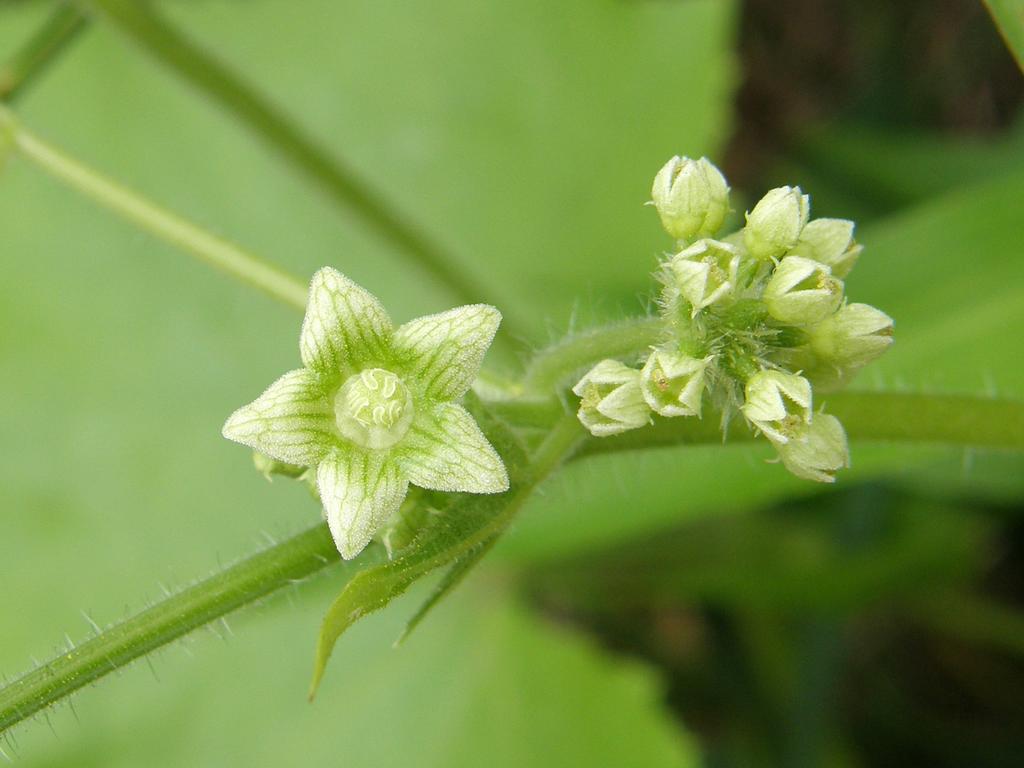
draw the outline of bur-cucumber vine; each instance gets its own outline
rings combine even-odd
[[[715,232],[720,184],[708,180],[708,164],[698,164],[708,190],[707,210],[694,212],[693,201],[668,190],[682,215],[697,223],[677,222],[684,244],[666,261],[664,313],[573,335],[534,355],[519,381],[501,387],[498,396],[472,405],[483,432],[507,465],[511,490],[489,496],[418,494],[411,506],[436,510],[389,551],[375,543],[343,566],[352,576],[326,617],[317,652],[316,684],[336,638],[353,620],[384,605],[424,574],[446,566],[450,571],[425,609],[462,577],[502,533],[539,483],[575,455],[722,440],[718,423],[697,417],[705,405],[692,362],[680,368],[677,350],[664,347],[685,337],[680,330],[713,312],[725,313],[716,320],[730,325],[766,323],[775,335],[771,349],[826,357],[841,368],[853,370],[889,343],[884,324],[873,314],[868,325],[829,331],[830,344],[813,342],[814,329],[839,317],[833,282],[856,247],[845,224],[828,224],[821,240],[800,239],[809,226],[801,193],[793,189],[773,195],[775,214],[750,212],[758,232],[685,254]],[[0,729],[7,728],[92,682],[201,625],[337,562],[337,543],[323,524],[243,561],[113,627],[0,689]],[[331,367],[332,391],[325,417],[328,452],[342,439],[371,451],[400,450],[406,434],[396,435],[411,402],[414,418],[418,403],[411,389],[431,390],[421,379],[452,336],[416,330],[432,342],[407,356],[382,327],[367,335],[365,325],[350,326],[334,312],[334,329],[322,328],[302,361],[311,367]],[[0,126],[20,155],[112,211],[208,263],[294,307],[306,306],[305,291],[296,279],[113,182],[37,139],[4,110]],[[980,398],[879,393],[835,393],[827,401],[853,439],[886,439],[1024,449],[1024,403]],[[787,370],[779,357],[752,355],[752,360],[770,363],[750,371],[738,357],[727,362],[743,374],[743,386],[729,387],[731,401],[709,397],[709,410],[733,404],[735,425],[746,419],[778,444],[812,445],[810,451],[789,460],[831,477],[840,461],[832,457],[822,466],[812,441],[801,442],[805,426],[819,421],[807,391],[790,377],[801,378],[801,369]],[[583,397],[569,400],[594,426],[596,417],[615,420],[622,412],[600,405],[623,386],[635,382],[639,389],[626,392],[629,408],[646,408],[643,421],[657,423],[604,438],[588,437],[564,402],[573,383]],[[747,313],[737,287],[755,285],[765,309]],[[594,380],[602,360],[615,360],[620,381]],[[475,372],[486,342],[474,343],[468,371]],[[458,397],[473,374],[464,373],[446,396]],[[353,348],[363,349],[360,365],[343,371]],[[279,453],[278,459],[314,462],[314,457]],[[777,273],[787,278],[768,291]],[[715,376],[705,367],[703,377],[714,384]],[[894,408],[904,414],[894,429]],[[754,261],[743,266],[744,248]],[[483,396],[499,388],[480,387]],[[433,485],[459,491],[461,485]],[[805,337],[786,329],[792,323]]]

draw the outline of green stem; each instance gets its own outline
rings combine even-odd
[[[0,68],[0,100],[11,103],[20,95],[33,79],[43,72],[67,47],[86,26],[87,19],[77,8],[62,2],[52,13],[32,37],[9,59]]]
[[[79,162],[39,139],[23,128],[7,109],[0,107],[0,131],[6,132],[21,153],[51,175],[152,234],[285,303],[304,310],[306,302],[306,287],[290,275],[228,241],[208,232]]]
[[[500,506],[494,508],[494,497],[473,495],[462,498],[463,517],[473,517],[479,522],[460,533],[460,538],[452,544],[420,540],[417,552],[402,556],[356,575],[327,610],[318,641],[310,697],[315,695],[333,648],[339,637],[359,618],[386,605],[416,580],[440,567],[454,562],[453,569],[413,620],[414,625],[449,590],[458,584],[466,572],[506,529],[540,483],[571,457],[587,434],[574,416],[562,415],[549,429],[544,439],[527,461],[509,466],[512,487],[508,494],[500,498]],[[457,520],[458,515],[453,508],[444,513]]]
[[[292,581],[306,577],[336,561],[337,554],[326,528],[321,525],[245,560],[160,603],[0,689],[0,731],[162,645],[173,640]],[[1024,402],[954,396],[935,396],[879,393],[848,393],[829,396],[829,410],[841,416],[854,439],[938,442],[1024,449]],[[575,452],[577,456],[686,443],[715,443],[722,437],[710,420],[680,419],[659,421],[656,426],[610,438],[588,439],[577,452],[575,448],[583,433],[572,416],[562,418],[537,450],[526,473],[529,479],[500,513],[465,543],[467,550],[485,544],[503,530],[539,482]],[[451,559],[448,555],[425,563],[424,573]],[[735,437],[749,439],[750,431],[737,429]],[[366,568],[367,558],[361,558],[350,568]],[[380,557],[378,547],[369,558]]]
[[[821,397],[827,412],[839,418],[851,439],[857,441],[902,442],[945,444],[1000,449],[1024,450],[1024,401],[962,395],[938,395],[899,393],[842,392]],[[658,419],[654,425],[615,436],[590,441],[579,451],[579,456],[691,444],[705,444],[723,440],[715,419],[678,418],[674,419]],[[730,442],[754,439],[753,433],[738,419],[733,421],[727,437]]]
[[[45,663],[0,690],[0,732],[132,661],[236,609],[260,599],[280,588],[305,578],[338,561],[338,554],[326,526],[322,524],[245,559],[99,634],[88,641]],[[359,567],[365,566],[366,559],[360,558]]]
[[[852,439],[944,444],[1018,450],[1024,449],[1024,402],[1014,399],[954,395],[867,392],[843,392],[822,396],[821,400],[827,411],[840,419]]]
[[[487,291],[452,258],[410,223],[410,218],[394,210],[393,206],[341,162],[334,158],[235,73],[171,26],[153,10],[152,5],[134,0],[80,0],[80,4],[108,21],[129,39],[198,91],[220,105],[299,171],[324,189],[335,202],[353,212],[382,239],[410,256],[464,302],[487,300]],[[510,318],[506,315],[505,329],[510,330]]]
[[[657,316],[626,321],[573,335],[539,352],[532,360],[523,381],[523,390],[527,397],[546,398],[553,396],[569,377],[606,358],[621,358],[638,356],[663,339],[663,321]]]

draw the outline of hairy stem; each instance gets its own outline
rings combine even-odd
[[[461,301],[470,303],[488,299],[488,291],[448,254],[410,223],[410,218],[398,211],[354,172],[320,146],[248,84],[202,48],[188,39],[157,14],[151,4],[128,0],[79,0],[80,5],[108,21],[130,40],[198,91],[225,109],[301,173],[319,185],[336,203],[352,212],[382,239],[409,256],[449,289]],[[506,330],[512,319],[506,315]]]
[[[67,47],[86,26],[87,19],[77,8],[62,2],[58,6],[25,45],[0,66],[0,101],[13,102],[37,76],[41,74]]]
[[[657,316],[626,321],[573,335],[539,352],[531,361],[523,381],[524,394],[528,397],[541,398],[551,397],[560,386],[566,383],[567,378],[606,358],[623,358],[642,355],[651,346],[662,340],[663,322]]]
[[[944,444],[999,449],[1024,450],[1024,402],[1019,400],[997,399],[963,395],[936,395],[903,393],[841,392],[822,397],[827,412],[838,417],[852,440],[864,441]],[[579,452],[578,456],[690,444],[704,444],[723,440],[716,419],[658,419],[654,425],[615,436],[589,441]],[[753,439],[754,435],[740,420],[734,420],[727,439],[732,442]]]
[[[321,525],[244,560],[104,632],[69,653],[56,658],[0,690],[0,731],[143,655],[227,613],[259,599],[285,584],[312,574],[337,560],[337,552],[325,526]],[[854,439],[948,443],[1024,450],[1024,402],[956,396],[938,396],[880,393],[839,393],[829,396],[829,410],[841,417]],[[686,443],[717,443],[722,437],[710,420],[678,419],[661,421],[656,426],[609,438],[585,440],[576,457],[618,450],[631,450]],[[535,455],[527,472],[538,479],[554,470],[573,451],[580,427],[563,419]],[[489,537],[502,530],[532,490],[535,482],[471,542],[469,547],[486,544]],[[350,565],[353,575],[382,558],[379,546],[375,545]],[[737,430],[736,438],[750,437],[749,430]]]
[[[306,286],[290,275],[226,240],[206,231],[59,151],[24,129],[7,109],[0,107],[0,132],[6,132],[21,154],[35,163],[49,174],[150,233],[283,302],[303,310],[306,303]]]
[[[563,415],[549,429],[546,436],[527,461],[508,467],[512,485],[510,491],[499,498],[482,495],[468,495],[462,500],[464,504],[484,512],[481,525],[468,527],[456,544],[421,543],[418,553],[402,556],[356,575],[331,605],[326,614],[318,641],[310,697],[314,696],[336,641],[353,623],[370,612],[381,608],[408,588],[414,581],[439,567],[455,562],[453,577],[442,581],[438,598],[459,583],[465,571],[460,572],[459,560],[467,559],[471,568],[506,529],[539,485],[574,453],[587,434],[573,416]],[[428,612],[437,599],[429,599],[422,612]]]
[[[236,609],[265,597],[276,590],[305,578],[338,561],[338,553],[326,526],[321,524],[235,564],[133,616],[47,662],[0,690],[0,732],[25,719],[87,685],[152,651]],[[365,567],[367,560],[379,555],[377,548],[359,561],[359,567]],[[354,571],[356,566],[344,564]]]

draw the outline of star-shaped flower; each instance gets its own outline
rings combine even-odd
[[[508,490],[509,482],[503,462],[459,400],[470,387],[501,320],[499,311],[490,305],[469,305],[412,320],[396,329],[378,299],[337,271],[326,266],[314,275],[300,338],[302,368],[285,373],[254,401],[231,414],[223,429],[224,436],[280,461],[313,469],[328,525],[342,558],[350,559],[359,554],[404,501],[409,482],[426,489],[450,492],[497,493]]]

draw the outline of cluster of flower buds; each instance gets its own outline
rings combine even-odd
[[[665,325],[664,341],[634,366],[615,360],[603,360],[581,378],[573,390],[580,398],[579,419],[595,436],[607,436],[650,425],[655,414],[662,417],[701,416],[706,402],[720,413],[724,430],[737,414],[774,445],[783,464],[797,477],[832,483],[836,472],[850,463],[846,436],[838,419],[813,407],[813,393],[832,391],[846,384],[857,371],[883,353],[893,343],[893,322],[885,313],[865,304],[847,303],[843,282],[863,250],[854,240],[854,222],[826,218],[809,220],[810,200],[797,186],[772,189],[747,214],[744,228],[716,239],[729,211],[729,187],[719,170],[706,159],[673,158],[657,173],[652,190],[653,201],[665,229],[677,242],[677,251],[665,258],[657,275],[663,285],[659,309]]]

